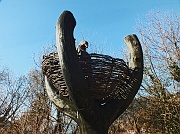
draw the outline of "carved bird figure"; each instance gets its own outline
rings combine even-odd
[[[86,48],[88,48],[88,42],[84,40],[80,42],[76,50],[77,50],[77,54],[80,55],[82,55],[83,52],[86,52]]]

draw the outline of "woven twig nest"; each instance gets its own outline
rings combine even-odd
[[[106,55],[92,53],[85,56],[79,56],[79,60],[84,76],[86,82],[88,87],[91,92],[92,97],[101,100],[115,98],[126,99],[128,95],[131,91],[134,81],[131,76],[131,71],[126,64],[122,59],[114,58],[110,56]],[[64,80],[62,72],[59,61],[58,55],[55,51],[55,53],[50,53],[49,55],[45,55],[43,56],[42,67],[43,72],[51,82],[57,90],[58,93],[64,96],[68,96],[68,92],[65,80]]]

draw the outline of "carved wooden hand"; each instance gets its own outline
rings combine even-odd
[[[100,105],[100,103],[93,98],[84,78],[83,72],[79,62],[75,46],[75,41],[73,33],[76,23],[75,19],[72,13],[68,11],[64,11],[61,15],[57,23],[56,28],[56,38],[57,50],[59,58],[60,64],[65,81],[67,86],[68,92],[72,100],[68,102],[65,98],[58,98],[58,96],[53,88],[54,88],[50,81],[45,77],[46,86],[50,99],[55,103],[57,107],[61,107],[60,104],[68,103],[67,109],[74,109],[70,112],[67,112],[67,116],[69,114],[78,122],[84,124],[80,125],[81,132],[86,133],[107,133],[109,127],[119,115],[123,113],[132,101],[140,87],[142,79],[143,73],[143,58],[142,49],[139,41],[136,35],[128,35],[124,40],[127,46],[130,53],[130,57],[129,68],[131,71],[130,77],[132,82],[129,85],[132,89],[130,93],[126,99],[120,99],[116,98],[112,99],[104,105]],[[75,114],[77,110],[80,115],[79,121]]]

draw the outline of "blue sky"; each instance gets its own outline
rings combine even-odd
[[[61,13],[65,10],[71,11],[76,19],[77,23],[75,30],[74,35],[76,39],[77,43],[84,38],[93,45],[103,44],[105,48],[104,54],[114,53],[118,54],[125,45],[123,42],[124,37],[129,34],[135,33],[134,29],[136,25],[137,19],[143,19],[147,13],[153,10],[167,11],[180,12],[180,0],[123,0],[125,1],[117,0],[97,0],[99,1],[91,0],[15,0],[1,0],[0,5],[0,67],[7,67],[17,76],[26,74],[32,69],[36,66],[33,59],[34,55],[36,60],[40,57],[45,48],[55,43],[55,26],[58,18]]]

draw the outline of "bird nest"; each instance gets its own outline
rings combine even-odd
[[[91,96],[95,98],[96,99],[102,100],[115,98],[126,99],[128,95],[131,91],[132,90],[133,82],[131,75],[131,71],[126,64],[122,59],[114,58],[110,56],[106,55],[91,53],[93,54],[87,54],[90,56],[87,56],[83,57],[79,56],[79,62],[81,66],[84,76],[84,78],[91,93]],[[43,56],[42,66],[43,74],[47,76],[48,80],[52,83],[57,90],[58,93],[64,96],[69,96],[68,91],[65,80],[63,76],[62,70],[60,66],[58,54],[55,52]]]

